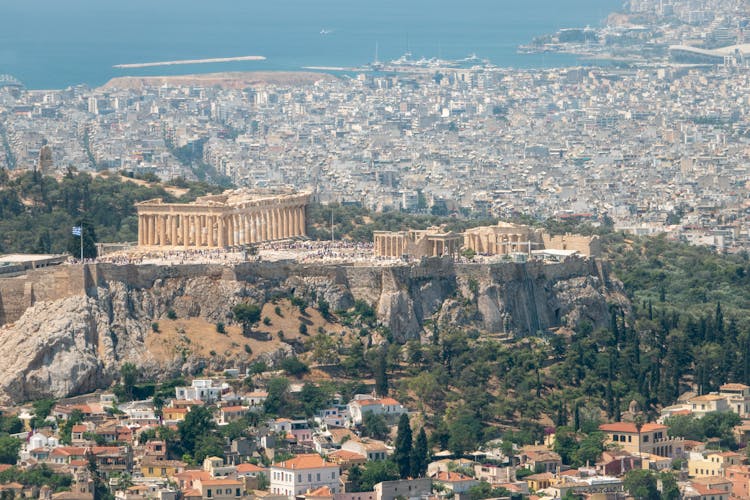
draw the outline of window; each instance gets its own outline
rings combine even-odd
[[[235,496],[239,496],[238,497],[241,495],[240,490],[240,488],[236,488],[235,491]]]
[[[320,481],[321,479],[320,473],[317,473],[317,479],[315,480]]]
[[[209,489],[207,491],[207,498],[212,498],[212,491],[213,490]]]

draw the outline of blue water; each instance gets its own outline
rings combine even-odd
[[[576,64],[576,58],[568,55],[516,55],[517,45],[530,42],[533,37],[565,27],[600,25],[609,13],[620,9],[621,0],[175,0],[0,0],[0,72],[14,75],[30,88],[60,88],[77,84],[99,85],[116,76],[133,75],[179,74],[216,71],[298,70],[305,66],[357,66],[374,60],[376,43],[380,61],[395,59],[409,49],[415,59],[422,57],[462,58],[471,53],[504,67],[549,67]],[[260,54],[268,60],[242,62],[131,69],[111,68],[116,64],[172,60],[228,57]],[[320,35],[323,29],[332,31],[327,35]]]

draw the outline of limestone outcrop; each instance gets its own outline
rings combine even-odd
[[[609,277],[604,263],[589,259],[573,259],[557,264],[538,263],[458,264],[448,259],[432,258],[417,263],[389,266],[306,265],[288,262],[254,262],[232,266],[210,265],[157,266],[100,264],[33,270],[24,278],[0,279],[0,304],[6,323],[0,330],[0,404],[46,397],[61,397],[110,386],[123,362],[134,362],[146,376],[159,378],[195,372],[205,367],[217,369],[237,364],[241,357],[158,356],[148,350],[153,322],[171,313],[181,318],[202,318],[206,323],[232,322],[231,308],[241,301],[264,303],[281,296],[304,298],[314,308],[320,299],[328,303],[330,311],[348,310],[357,301],[367,302],[377,313],[378,320],[397,343],[430,336],[437,325],[524,336],[558,326],[572,327],[583,321],[604,327],[609,320],[609,303],[629,306],[619,283]],[[263,353],[263,359],[272,364],[290,353],[292,349],[286,345],[276,351]]]

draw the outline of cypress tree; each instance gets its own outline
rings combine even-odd
[[[378,355],[375,368],[375,386],[377,394],[381,396],[386,396],[388,393],[388,386],[389,388],[387,373],[386,347],[382,347]]]
[[[398,426],[397,436],[395,442],[394,461],[398,467],[401,479],[406,479],[409,475],[411,471],[412,441],[412,432],[408,416],[406,413],[401,415]]]
[[[424,428],[421,427],[412,449],[411,460],[411,476],[415,478],[422,477],[426,474],[429,458],[428,454],[429,452],[426,434]]]

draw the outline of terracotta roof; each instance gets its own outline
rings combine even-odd
[[[545,472],[543,473],[539,473],[530,475],[525,477],[524,479],[527,480],[537,480],[552,479],[555,475],[549,472]]]
[[[224,407],[220,409],[220,411],[225,412],[235,412],[246,411],[250,409],[248,407],[240,406],[227,406],[229,407]]]
[[[206,480],[201,480],[201,485],[204,486],[242,486],[242,482],[236,480],[228,479],[210,479]]]
[[[750,389],[750,386],[744,384],[738,383],[728,383],[721,386],[719,387],[720,391],[729,390],[745,390]]]
[[[366,461],[366,456],[347,450],[336,450],[336,451],[329,453],[328,457],[332,458],[336,458],[344,460],[360,460],[365,459]]]
[[[9,464],[0,464],[0,472],[2,472],[11,468],[13,466]]]
[[[384,405],[399,406],[400,404],[396,399],[385,397],[387,398],[373,399],[368,399],[358,400],[357,402],[360,406],[379,405]]]
[[[71,431],[75,433],[79,433],[88,431],[88,427],[85,425],[81,424],[77,424],[72,427]]]
[[[185,481],[193,481],[197,479],[204,480],[209,480],[211,477],[209,471],[199,470],[188,470],[180,473],[175,474],[175,478]]]
[[[80,455],[84,455],[87,448],[81,447],[63,446],[65,447],[59,447],[55,448],[51,451],[51,455],[61,455],[65,456]]]
[[[183,498],[202,498],[202,494],[199,490],[195,489],[189,489],[183,491]]]
[[[243,463],[236,466],[237,473],[258,472],[262,472],[266,471],[266,469],[251,463]]]
[[[688,409],[681,409],[683,410],[678,410],[670,413],[670,416],[691,415],[689,414],[692,414],[692,410]]]
[[[291,459],[273,464],[272,467],[287,469],[308,469],[329,467],[332,468],[338,468],[338,465],[327,462],[317,454],[301,454]]]
[[[719,489],[713,489],[703,484],[693,481],[691,481],[691,486],[701,495],[723,495],[731,492]]]
[[[638,431],[634,423],[626,422],[615,422],[617,423],[603,424],[599,425],[599,429],[606,432],[620,432],[637,434]],[[641,432],[649,432],[662,430],[663,431],[667,431],[667,426],[654,423],[647,423],[642,426]]]
[[[328,486],[323,486],[316,489],[305,493],[305,496],[316,497],[328,497],[332,498],[333,494]]]
[[[447,471],[439,471],[434,477],[435,480],[447,482],[453,482],[474,481],[474,478],[465,475],[460,473]]]
[[[693,401],[704,402],[702,401],[708,402],[712,401],[725,400],[727,396],[723,396],[718,394],[706,394],[704,395],[698,396],[690,399],[691,403]]]

